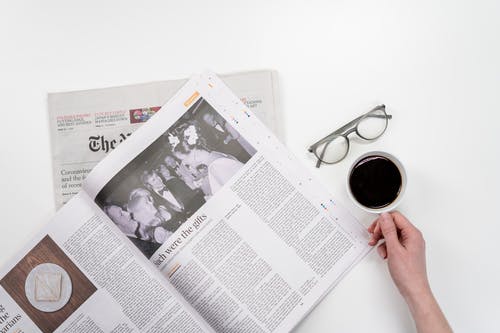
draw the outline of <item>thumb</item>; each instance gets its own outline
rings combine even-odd
[[[380,228],[386,242],[389,253],[391,248],[395,248],[401,246],[399,240],[397,232],[396,226],[390,214],[386,213],[382,213],[379,219]]]

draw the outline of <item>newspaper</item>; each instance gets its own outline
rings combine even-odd
[[[148,332],[287,332],[295,327],[342,277],[369,252],[368,234],[363,226],[335,201],[316,179],[308,173],[278,140],[214,73],[206,73],[194,77],[152,118],[98,164],[83,182],[82,191],[62,207],[45,229],[0,272],[0,332]]]
[[[59,208],[73,196],[80,191],[83,180],[96,164],[128,137],[154,114],[159,111],[161,106],[175,94],[187,81],[187,79],[155,82],[108,88],[48,94],[48,103],[53,165],[53,179],[56,208]],[[262,70],[230,74],[220,76],[223,80],[257,116],[261,120],[279,137],[281,133],[277,119],[278,113],[277,72]]]

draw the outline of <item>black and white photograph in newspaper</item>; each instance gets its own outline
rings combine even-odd
[[[114,176],[103,188],[96,197],[95,201],[118,227],[148,258],[190,217],[250,160],[257,151],[208,103],[201,97],[173,125]]]

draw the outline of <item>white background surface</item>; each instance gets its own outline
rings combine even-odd
[[[500,222],[497,214],[500,195],[500,115],[500,1],[362,1],[157,1],[0,1],[0,86],[1,120],[0,189],[1,221],[0,264],[4,263],[48,221],[54,212],[46,99],[47,92],[102,87],[185,77],[205,69],[222,72],[268,68],[279,70],[286,145],[304,161],[366,226],[375,217],[359,211],[348,201],[344,179],[350,163],[359,155],[370,150],[385,150],[398,156],[406,166],[409,178],[406,196],[400,208],[424,233],[428,250],[428,271],[433,289],[450,322],[457,332],[478,332],[497,331],[500,324],[500,263]],[[297,332],[412,332],[414,328],[405,304],[392,284],[385,265],[372,251],[297,328]],[[313,163],[306,153],[307,145],[377,104],[385,103],[393,118],[385,135],[374,144],[353,144],[348,158],[338,165],[313,170]]]

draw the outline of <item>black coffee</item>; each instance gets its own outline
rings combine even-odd
[[[398,196],[400,192],[402,184],[402,177],[396,165],[390,160],[382,156],[368,156],[357,163],[352,170],[349,179],[349,183],[351,191],[354,197],[359,203],[368,208],[376,209],[385,207],[392,203]]]

